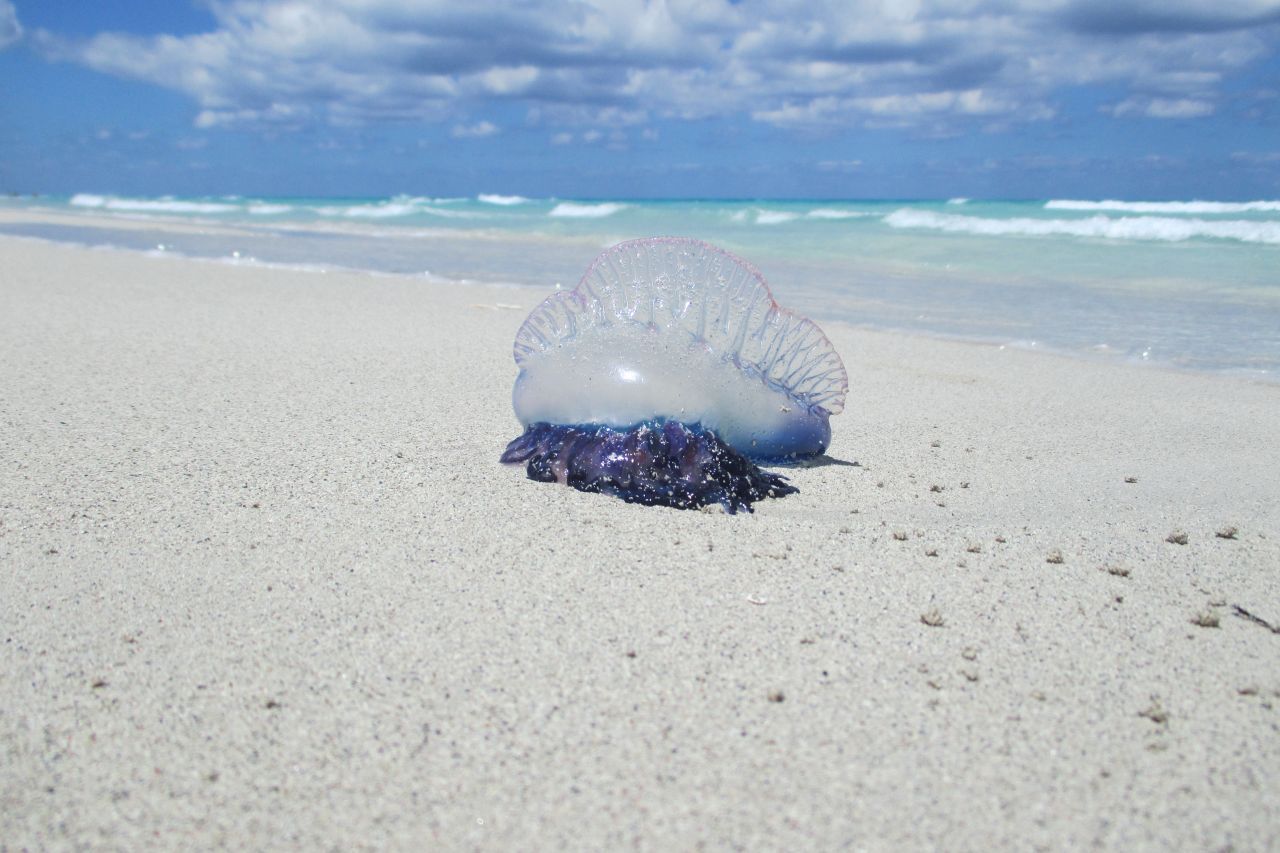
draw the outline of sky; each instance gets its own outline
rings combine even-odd
[[[0,0],[0,191],[140,195],[356,196],[513,194],[569,198],[983,198],[1280,199],[1280,0],[808,0],[112,0]]]

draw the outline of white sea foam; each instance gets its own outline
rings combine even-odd
[[[419,205],[415,207],[415,212],[441,217],[450,218],[468,219],[475,218],[485,218],[486,214],[465,211],[446,209],[429,205]]]
[[[209,202],[182,201],[166,198],[151,200],[122,198],[89,194],[76,194],[69,200],[71,205],[81,207],[130,212],[167,213],[223,213],[238,210],[237,205]]]
[[[414,213],[419,209],[413,204],[402,202],[384,202],[384,203],[347,206],[327,206],[318,208],[318,212],[324,215],[358,218],[386,218],[404,216]]]
[[[424,203],[431,199],[397,197],[389,201],[348,206],[323,206],[316,208],[316,212],[324,216],[360,219],[388,219],[420,214],[451,218],[471,218],[478,215],[462,211],[444,209]]]
[[[480,194],[476,197],[479,202],[502,206],[510,206],[528,203],[530,199],[517,195]]]
[[[628,207],[624,204],[612,202],[594,204],[587,204],[571,202],[560,202],[547,215],[554,217],[577,218],[599,218],[609,216]]]
[[[773,225],[788,222],[798,218],[799,214],[792,212],[769,210],[759,210],[756,214],[755,223],[761,225]]]
[[[1043,219],[1021,218],[999,219],[939,213],[912,209],[898,209],[884,218],[885,223],[896,228],[921,228],[988,236],[1020,235],[1043,236],[1068,236],[1125,240],[1141,240],[1175,242],[1196,238],[1208,238],[1280,245],[1280,222],[1240,220],[1213,221],[1191,218],[1176,218],[1147,216],[1114,218],[1100,215],[1079,219]]]
[[[1257,212],[1280,212],[1280,201],[1263,200],[1246,202],[1181,201],[1162,202],[1105,200],[1097,201],[1055,199],[1045,203],[1045,209],[1084,211],[1114,211],[1138,213],[1177,214],[1223,214]]]
[[[251,215],[276,215],[288,212],[293,208],[289,205],[261,203],[257,204],[250,204],[247,209]]]
[[[99,195],[79,193],[72,196],[69,202],[73,206],[98,208],[103,206],[106,201],[105,197]]]
[[[236,205],[208,202],[196,202],[169,200],[160,200],[156,201],[124,199],[106,199],[105,208],[110,210],[169,213],[199,213],[203,214],[232,212],[238,209]]]
[[[947,204],[952,205],[963,205],[968,203],[970,199],[966,197],[955,197],[947,200]]]

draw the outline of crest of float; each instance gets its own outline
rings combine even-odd
[[[761,274],[747,262],[699,240],[655,238],[622,243],[600,254],[574,290],[555,293],[534,310],[517,333],[513,351],[519,372],[512,395],[515,413],[527,430],[503,458],[510,462],[534,458],[508,459],[519,441],[524,451],[537,444],[530,433],[583,436],[635,432],[672,437],[668,424],[680,424],[689,435],[711,434],[735,453],[755,461],[792,460],[822,453],[830,442],[829,418],[843,409],[848,377],[837,353],[815,323],[776,304]],[[612,482],[588,490],[627,495]]]
[[[600,424],[622,428],[659,417],[706,425],[741,453],[759,459],[821,454],[830,442],[829,416],[842,412],[848,379],[841,360],[821,330],[811,321],[777,305],[758,270],[725,251],[696,240],[663,238],[620,243],[599,256],[575,289],[554,294],[535,309],[517,333],[513,351],[520,373],[512,396],[516,413],[522,423]]]

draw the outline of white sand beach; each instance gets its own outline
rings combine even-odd
[[[1280,844],[1280,633],[1280,528],[1280,386],[823,325],[848,367],[851,394],[826,460],[787,472],[800,494],[760,503],[753,515],[647,508],[534,481],[496,461],[519,427],[510,410],[513,332],[544,293],[532,288],[443,285],[407,277],[305,272],[78,248],[3,236],[0,240],[0,849],[387,848],[412,849],[1273,849]]]

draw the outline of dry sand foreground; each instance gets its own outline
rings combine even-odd
[[[851,847],[1273,849],[1280,843],[1280,636],[1233,607],[1280,626],[1280,387],[827,327],[852,377],[850,410],[835,420],[830,463],[791,472],[801,493],[740,516],[646,508],[530,481],[495,460],[517,429],[509,404],[513,331],[544,293],[519,288],[444,288],[405,278],[289,272],[71,248],[0,237],[0,848],[360,847],[526,849]]]

